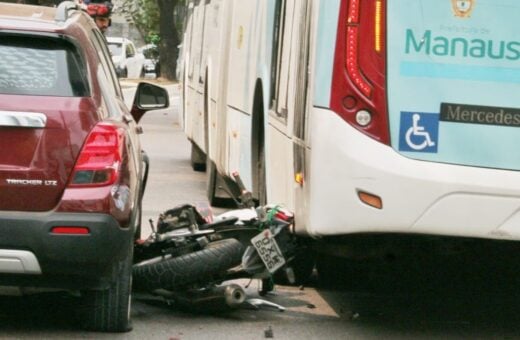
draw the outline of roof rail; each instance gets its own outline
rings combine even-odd
[[[75,10],[80,9],[79,5],[76,2],[72,1],[64,1],[59,4],[59,5],[56,12],[55,19],[55,20],[60,22],[64,22],[68,19],[69,15],[69,12]]]

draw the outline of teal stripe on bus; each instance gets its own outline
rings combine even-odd
[[[492,81],[497,82],[520,83],[520,70],[517,68],[495,67],[488,67],[477,65],[441,64],[418,62],[402,62],[400,65],[400,74],[407,77],[421,77],[436,78],[453,79],[479,81]]]

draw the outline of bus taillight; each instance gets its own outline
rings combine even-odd
[[[331,96],[331,109],[350,124],[369,136],[385,144],[389,144],[389,139],[386,94],[386,14],[386,0],[343,0],[340,9],[335,54]]]
[[[346,46],[346,67],[349,78],[353,82],[357,89],[361,91],[365,97],[371,97],[372,87],[361,73],[358,62],[359,36],[359,0],[351,0],[349,3],[347,23]]]
[[[349,78],[352,80],[357,89],[359,89],[366,97],[370,97],[372,92],[372,86],[367,82],[365,78],[361,73],[358,63],[358,45],[359,41],[358,36],[358,27],[349,25],[347,29],[347,36],[346,51],[347,55],[346,60],[346,66]]]

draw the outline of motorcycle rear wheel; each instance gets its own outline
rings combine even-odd
[[[235,239],[226,239],[209,243],[204,249],[180,256],[174,257],[161,256],[135,264],[133,267],[133,273],[134,285],[136,288],[150,291],[157,289],[178,290],[197,283],[205,284],[222,279],[226,271],[241,263],[243,251],[243,247],[241,243]]]

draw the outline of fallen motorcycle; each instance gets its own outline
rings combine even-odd
[[[253,208],[254,203],[249,192],[243,189],[240,202],[242,209],[233,210],[222,214],[208,222],[193,205],[182,205],[169,210],[160,215],[156,225],[152,225],[153,231],[146,240],[136,242],[134,254],[133,280],[136,288],[152,292],[173,300],[184,302],[210,301],[217,300],[230,307],[238,306],[244,301],[245,293],[239,286],[217,287],[221,282],[241,278],[252,278],[262,280],[261,295],[273,289],[273,275],[282,268],[290,273],[290,263],[304,248],[290,230],[294,219],[293,214],[281,207],[269,205]],[[240,177],[236,176],[237,182],[241,185]]]

